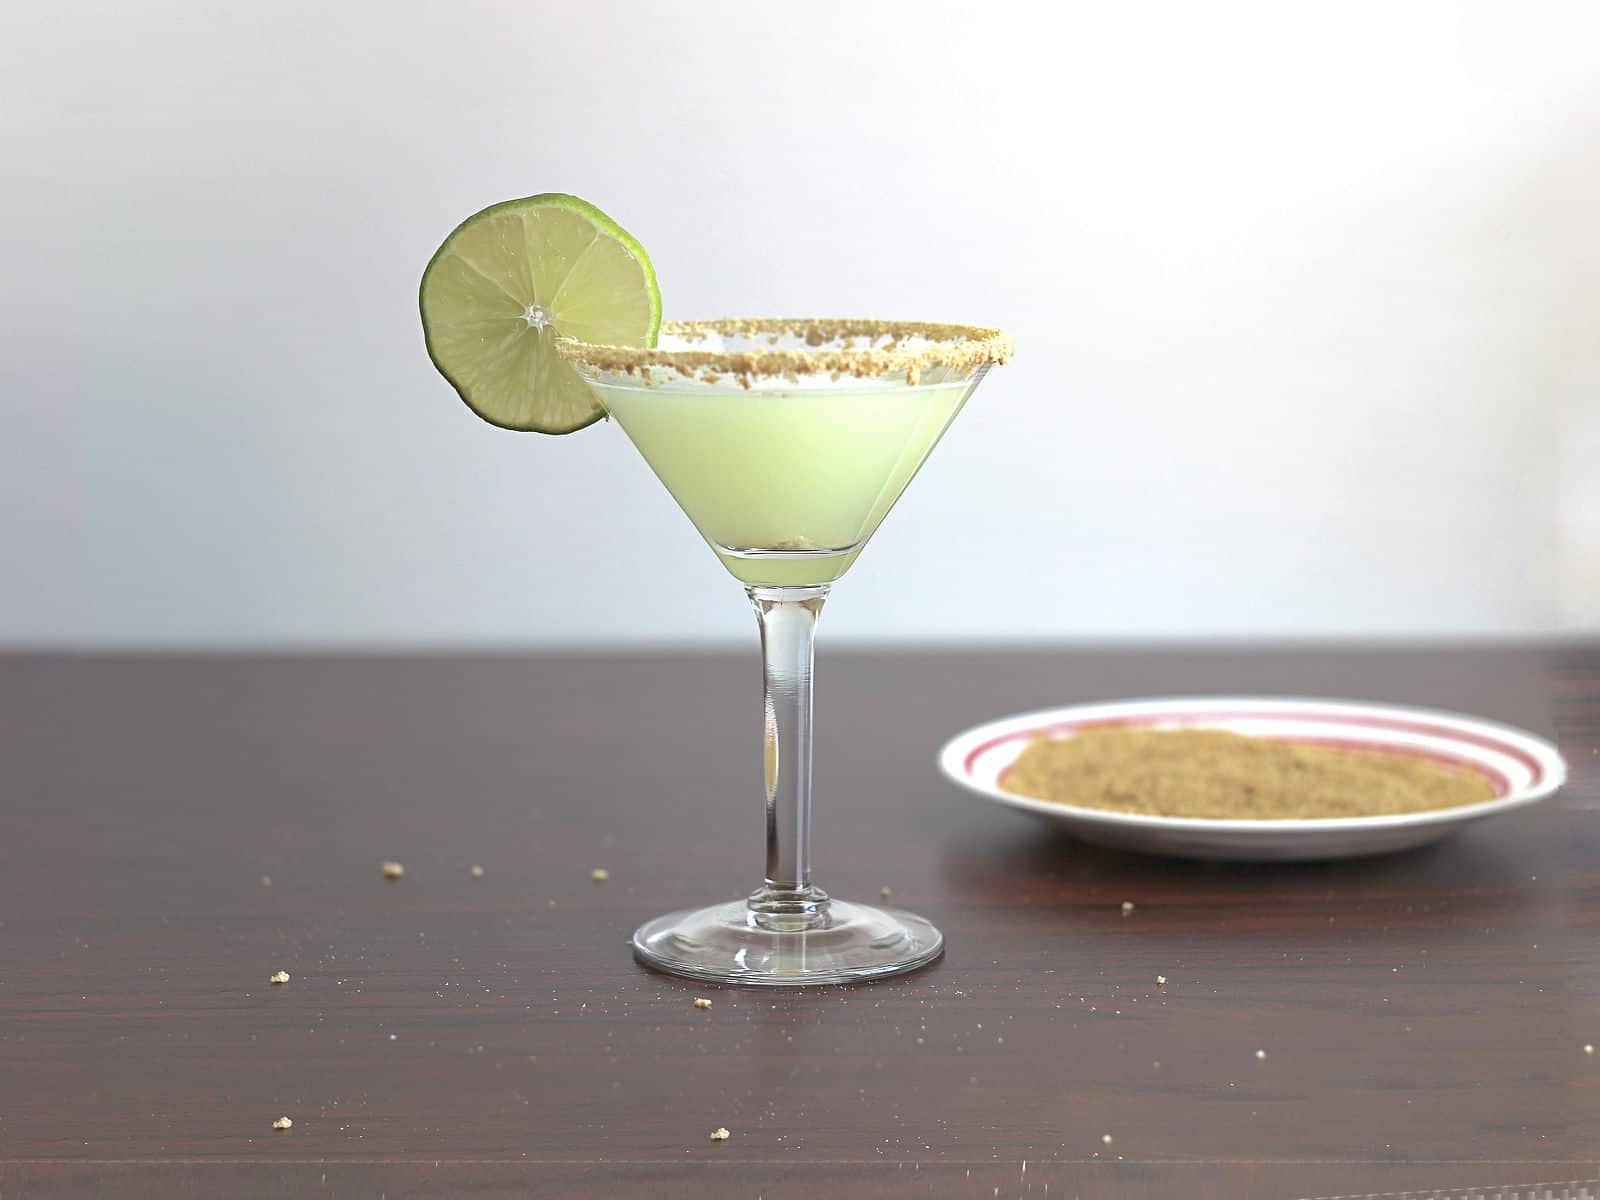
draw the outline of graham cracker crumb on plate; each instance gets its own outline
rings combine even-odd
[[[290,1129],[293,1124],[292,1120],[287,1116],[280,1116],[273,1121],[272,1128],[278,1131],[284,1131]]]
[[[724,1127],[718,1127],[709,1134],[710,1140],[717,1141],[723,1141],[728,1140],[731,1135],[728,1129]]]
[[[1160,817],[1268,820],[1365,817],[1462,807],[1491,800],[1495,790],[1486,775],[1467,767],[1455,768],[1421,755],[1303,743],[1218,729],[1105,728],[1084,729],[1067,738],[1036,735],[1006,772],[1000,787],[1011,794],[1076,807]]]
[[[892,889],[886,885],[880,888],[880,897],[886,900],[892,897],[893,893]]]
[[[712,1001],[704,997],[698,997],[693,1000],[693,1006],[698,1009],[706,1010],[712,1008]]]
[[[384,878],[388,880],[397,880],[405,875],[405,868],[400,862],[386,861],[381,864],[381,871]]]
[[[280,986],[288,983],[291,977],[289,973],[282,970],[280,970],[269,977],[269,982],[275,986]]]

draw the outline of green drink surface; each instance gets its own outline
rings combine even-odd
[[[746,584],[798,586],[831,582],[845,573],[959,410],[971,386],[965,381],[921,387],[768,390],[716,389],[680,390],[593,384],[600,399],[729,571]]]

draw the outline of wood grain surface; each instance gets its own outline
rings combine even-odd
[[[0,656],[0,1196],[189,1196],[1130,1197],[1313,1197],[1579,1186],[1599,1176],[1600,1000],[1600,647],[835,653],[824,634],[818,688],[817,881],[836,895],[874,899],[882,886],[946,931],[947,956],[924,973],[871,985],[778,994],[694,985],[644,971],[629,957],[628,932],[657,911],[743,895],[762,865],[755,655],[420,657]],[[1556,736],[1575,773],[1563,795],[1420,852],[1340,864],[1229,866],[1142,858],[1080,845],[946,785],[932,766],[937,745],[967,725],[1008,711],[1090,700],[1203,691],[1338,696],[1458,708]],[[385,882],[382,861],[403,862],[405,878]]]

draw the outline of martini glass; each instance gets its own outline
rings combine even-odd
[[[919,968],[940,956],[944,938],[929,921],[910,913],[833,899],[810,878],[813,632],[831,585],[847,571],[987,371],[1010,356],[1011,339],[998,331],[965,326],[838,320],[738,320],[663,325],[655,350],[560,341],[557,349],[587,382],[731,574],[744,585],[758,618],[764,662],[763,750],[767,848],[764,882],[746,899],[665,914],[643,924],[632,937],[636,956],[651,967],[700,980],[755,985],[829,984],[887,976]]]

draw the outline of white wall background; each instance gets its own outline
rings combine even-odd
[[[610,210],[651,249],[669,315],[858,314],[995,322],[1017,332],[1020,356],[986,384],[830,606],[828,638],[1526,633],[1598,626],[1600,594],[1600,7],[1592,3],[1172,4],[577,3],[28,3],[0,7],[0,337],[0,642],[282,644],[746,638],[744,600],[614,427],[556,440],[497,431],[472,419],[424,357],[413,293],[430,251],[460,218],[491,201],[542,190],[572,190]]]

